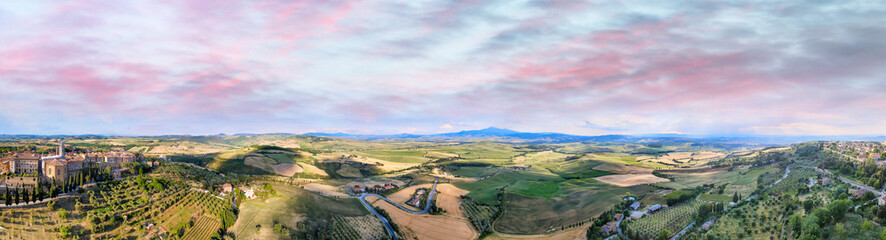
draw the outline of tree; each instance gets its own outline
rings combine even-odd
[[[4,199],[5,197],[5,205],[7,206],[11,205],[11,200],[12,196],[10,194],[8,186],[7,186],[5,190]]]
[[[804,235],[809,234],[814,236],[818,236],[820,233],[820,227],[819,223],[820,219],[817,216],[813,215],[809,215],[804,218],[802,227],[803,233]]]
[[[56,204],[55,201],[51,200],[50,199],[47,203],[47,207],[50,211],[54,210]]]
[[[861,226],[862,230],[866,232],[870,231],[873,227],[872,223],[866,220],[865,220],[863,224]]]
[[[59,232],[61,236],[61,238],[67,238],[69,236],[70,232],[70,227],[68,226],[62,226],[59,228]]]
[[[20,200],[20,195],[18,190],[16,188],[15,195],[15,201],[14,201],[16,205],[19,204]]]
[[[881,240],[886,240],[886,229],[884,229],[880,236]]]
[[[58,212],[58,217],[63,220],[67,219],[70,215],[70,213],[66,210],[64,208],[60,208]]]
[[[734,193],[732,200],[732,202],[736,203],[739,202],[739,199],[737,191],[736,193]]]
[[[671,234],[669,230],[665,229],[663,229],[661,233],[658,235],[656,239],[661,240],[667,240],[669,239]]]
[[[834,228],[835,230],[835,232],[838,237],[845,238],[847,232],[843,223],[836,223]]]

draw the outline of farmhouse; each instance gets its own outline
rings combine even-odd
[[[654,213],[656,211],[660,210],[662,207],[662,205],[658,204],[654,204],[656,205],[651,206],[647,209],[649,213]]]
[[[617,221],[622,219],[623,218],[623,214],[619,213],[618,213],[614,215],[614,219]]]
[[[635,202],[631,204],[630,207],[631,209],[636,210],[641,206],[641,203],[639,202]]]
[[[886,205],[886,195],[882,195],[877,199],[878,201],[878,205]]]
[[[601,231],[604,234],[608,234],[612,233],[617,232],[618,227],[616,221],[611,221],[602,226]]]
[[[244,196],[249,199],[255,199],[256,197],[255,193],[253,189],[244,187],[240,187],[239,189],[244,192]]]
[[[222,192],[227,193],[231,193],[233,191],[233,187],[232,184],[228,183],[226,183],[222,185]]]
[[[852,196],[856,198],[859,198],[863,196],[867,191],[868,190],[862,189],[858,189],[853,191],[852,192]]]

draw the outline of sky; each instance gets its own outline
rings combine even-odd
[[[886,16],[886,3],[879,1],[520,1],[428,1],[424,0],[380,1],[163,0],[129,1],[96,0],[36,1],[0,1],[0,134],[113,134],[128,135],[341,132],[360,134],[435,133],[484,128],[492,126],[530,132],[559,132],[584,135],[665,133],[728,135],[833,135],[886,134]]]

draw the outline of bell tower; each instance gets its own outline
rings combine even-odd
[[[58,151],[58,155],[62,157],[66,156],[65,155],[64,141],[62,139],[59,144]]]

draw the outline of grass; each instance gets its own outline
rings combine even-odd
[[[475,178],[476,177],[487,176],[499,171],[502,168],[496,167],[461,167],[451,172],[451,173],[458,176]]]
[[[494,226],[497,231],[512,234],[540,234],[552,229],[558,229],[562,226],[578,223],[597,216],[619,202],[626,193],[644,194],[655,189],[648,186],[637,186],[628,188],[616,187],[591,179],[574,179],[558,183],[559,191],[553,194],[551,198],[535,196],[527,196],[514,191],[514,186],[520,186],[520,182],[508,188],[504,205],[504,212]]]
[[[483,142],[472,143],[436,148],[433,150],[435,151],[447,153],[458,154],[460,158],[469,159],[509,159],[519,154],[513,146],[506,144]]]
[[[766,173],[775,172],[780,170],[776,168],[767,168],[763,169],[755,169],[751,170],[747,169],[735,169],[731,171],[726,171],[703,173],[668,173],[668,176],[672,176],[675,181],[657,184],[661,186],[676,189],[693,188],[701,185],[708,184],[720,185],[727,184],[737,186],[751,186],[751,190],[756,187],[756,182],[759,176]]]
[[[332,198],[323,196],[304,190],[299,187],[276,183],[271,184],[277,192],[278,196],[262,201],[245,201],[240,206],[240,213],[236,223],[230,230],[239,239],[266,239],[289,238],[289,236],[279,236],[274,232],[270,230],[275,220],[289,229],[310,229],[330,223],[329,220],[334,216],[362,216],[370,214],[357,199],[347,198]],[[255,226],[260,224],[264,230],[257,232]],[[304,238],[304,232],[298,232],[298,238]]]
[[[552,198],[554,194],[560,190],[557,182],[547,181],[519,181],[507,188],[510,193],[519,194],[526,196],[542,197],[547,198]]]
[[[592,169],[604,163],[599,161],[586,161],[574,160],[572,161],[562,161],[555,163],[540,164],[540,166],[564,178],[572,179],[591,178],[615,174],[610,172]]]
[[[703,194],[699,196],[699,199],[702,200],[717,202],[731,202],[733,197],[720,194]]]
[[[595,153],[586,155],[595,160],[612,163],[628,165],[645,167],[655,169],[660,169],[667,168],[670,167],[656,162],[645,162],[637,161],[637,158],[628,154],[620,153]]]
[[[514,172],[503,172],[499,174],[481,181],[471,182],[460,182],[454,183],[455,186],[470,191],[470,192],[467,196],[472,198],[483,204],[496,205],[499,203],[497,195],[500,191],[499,189],[519,181],[528,180],[539,180],[546,181],[561,182],[565,180],[557,175],[553,174],[546,170],[534,166],[526,171]]]
[[[429,159],[421,157],[425,151],[405,150],[371,150],[369,151],[355,152],[351,154],[369,157],[383,160],[392,162],[403,163],[423,163],[428,161]]]
[[[263,154],[266,156],[270,158],[275,160],[277,164],[288,163],[295,163],[295,162],[291,156],[286,154],[279,153],[276,153],[272,154]]]

